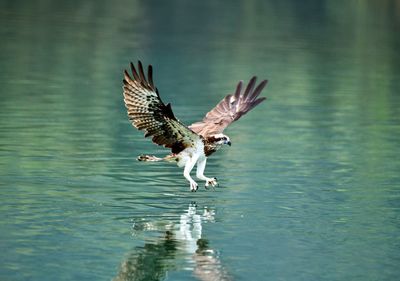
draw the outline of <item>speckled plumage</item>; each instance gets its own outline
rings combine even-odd
[[[191,146],[199,137],[174,117],[170,104],[165,105],[162,101],[158,93],[157,89],[154,85],[152,75],[152,66],[148,67],[148,79],[145,77],[142,65],[139,61],[138,66],[139,75],[131,62],[131,67],[133,78],[129,75],[127,71],[124,72],[124,99],[127,109],[129,118],[132,123],[137,129],[145,131],[145,137],[152,136],[153,142],[171,149],[173,153],[179,153],[187,147]]]

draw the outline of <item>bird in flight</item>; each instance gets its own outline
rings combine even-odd
[[[172,153],[163,158],[146,155],[138,156],[139,161],[161,161],[176,162],[179,167],[184,167],[183,175],[189,182],[191,191],[197,191],[198,185],[189,174],[197,163],[196,175],[198,179],[205,181],[205,188],[218,186],[217,178],[208,178],[204,174],[207,158],[224,145],[231,145],[230,137],[223,134],[224,129],[266,99],[265,97],[258,97],[267,83],[267,79],[256,85],[256,76],[252,77],[244,90],[242,81],[238,82],[235,92],[226,96],[200,121],[189,126],[185,125],[176,118],[172,110],[170,103],[166,104],[161,100],[158,90],[154,85],[153,78],[153,69],[149,64],[146,78],[142,63],[139,60],[137,68],[130,62],[132,77],[126,70],[124,71],[123,88],[124,101],[130,121],[135,128],[145,131],[145,137],[152,137],[152,142],[170,149]]]

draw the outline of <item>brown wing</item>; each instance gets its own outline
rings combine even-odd
[[[263,80],[255,89],[256,81],[255,75],[249,82],[244,92],[242,93],[243,82],[241,80],[238,84],[235,93],[232,95],[228,95],[222,100],[209,112],[206,115],[202,121],[193,124],[188,128],[204,137],[214,134],[222,133],[227,126],[238,119],[267,98],[263,97],[257,98],[267,83],[267,80]]]
[[[132,63],[130,64],[133,76],[132,79],[126,70],[124,71],[123,90],[124,100],[128,113],[129,118],[132,123],[137,129],[145,131],[145,137],[153,136],[152,141],[156,144],[171,148],[173,153],[178,153],[187,147],[193,146],[195,141],[201,138],[175,118],[170,104],[165,105],[160,98],[157,88],[154,86],[152,74],[152,66],[149,64],[147,80],[144,73],[142,63],[138,61],[138,72]]]

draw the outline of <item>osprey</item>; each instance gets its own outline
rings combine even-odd
[[[223,99],[206,115],[202,121],[186,126],[177,119],[173,113],[170,103],[164,104],[161,99],[158,90],[154,85],[152,65],[148,66],[147,79],[144,72],[142,64],[139,60],[137,70],[131,62],[130,65],[133,77],[130,76],[126,70],[124,71],[123,90],[124,100],[130,121],[135,128],[145,131],[145,137],[152,136],[152,141],[157,144],[171,149],[171,153],[163,158],[146,155],[138,156],[139,161],[163,161],[176,162],[179,167],[184,167],[184,177],[190,182],[190,191],[197,191],[198,185],[189,174],[197,163],[197,178],[205,181],[205,187],[218,185],[217,178],[207,178],[204,174],[207,158],[224,145],[231,145],[230,138],[223,134],[224,129],[230,124],[238,119],[267,98],[258,97],[268,81],[264,80],[256,86],[256,76],[252,77],[243,92],[243,81],[238,83],[234,94],[229,94]]]

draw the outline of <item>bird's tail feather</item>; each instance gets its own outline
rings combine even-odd
[[[137,160],[140,161],[148,161],[152,162],[161,161],[164,159],[162,158],[161,158],[151,155],[141,155],[137,157]]]
[[[138,162],[139,161],[145,161],[152,162],[165,161],[170,162],[177,161],[175,155],[169,155],[163,158],[161,158],[151,155],[141,155],[137,157]]]

